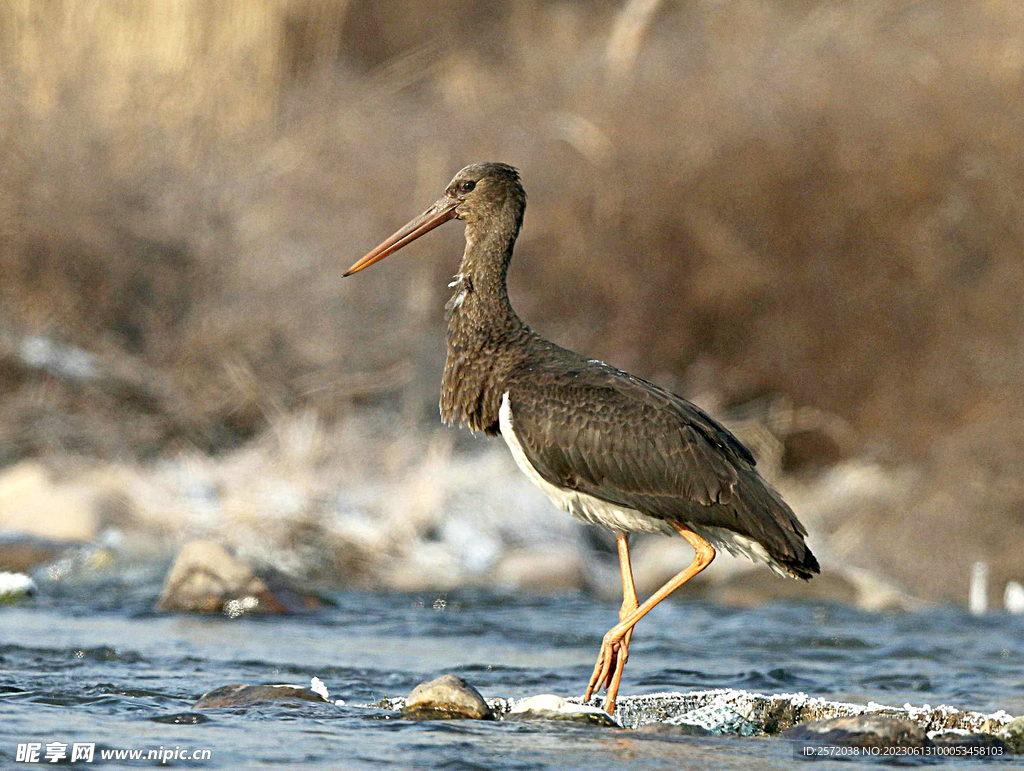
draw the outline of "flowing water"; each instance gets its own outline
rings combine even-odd
[[[211,750],[209,761],[172,760],[172,767],[245,769],[306,767],[490,769],[589,768],[643,769],[791,767],[796,761],[791,744],[781,739],[667,738],[616,730],[540,722],[410,721],[360,706],[387,696],[404,696],[418,683],[450,671],[461,675],[487,696],[581,693],[604,631],[617,619],[617,607],[579,594],[544,596],[479,592],[403,594],[338,593],[337,606],[307,617],[237,618],[157,614],[152,610],[159,587],[155,580],[122,577],[121,581],[89,586],[44,585],[34,601],[0,609],[0,767],[33,767],[15,763],[18,743],[96,743],[94,764],[107,768],[158,766],[156,761],[100,763],[101,749]],[[940,606],[912,613],[873,614],[833,605],[776,604],[754,609],[733,609],[692,601],[666,602],[637,628],[622,694],[734,686],[767,693],[801,691],[840,700],[894,704],[946,703],[965,709],[1024,713],[1024,618],[1001,613],[975,618],[958,608]],[[189,708],[204,691],[232,683],[307,683],[316,675],[345,706],[305,703],[193,712]],[[976,761],[936,761],[951,768]]]

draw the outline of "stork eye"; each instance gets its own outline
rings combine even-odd
[[[475,188],[476,182],[472,180],[466,180],[459,184],[458,188],[458,192],[462,194],[469,193]]]

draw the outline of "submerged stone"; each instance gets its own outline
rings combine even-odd
[[[788,729],[781,734],[785,738],[810,744],[867,748],[894,747],[920,748],[929,743],[924,729],[910,721],[876,714],[863,714],[854,716],[807,722]]]
[[[480,693],[463,679],[453,674],[445,674],[433,680],[416,686],[405,701],[401,709],[407,716],[422,719],[495,719],[492,711]]]
[[[713,734],[708,730],[697,724],[685,723],[649,723],[635,730],[636,732],[647,735],[667,737],[691,737],[712,736]]]
[[[1005,742],[994,735],[982,733],[965,733],[954,731],[950,731],[930,736],[930,743],[936,746],[967,748],[974,750],[990,750],[988,754],[995,757],[1013,754],[1011,747]]]
[[[215,689],[204,694],[191,708],[198,710],[234,707],[246,707],[264,703],[286,700],[310,701],[320,703],[331,703],[322,694],[307,687],[293,684],[267,685],[233,684]]]

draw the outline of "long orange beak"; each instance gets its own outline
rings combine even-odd
[[[348,276],[358,272],[370,266],[402,248],[421,236],[456,216],[455,208],[458,202],[445,196],[440,199],[428,210],[408,223],[350,267],[342,276]]]

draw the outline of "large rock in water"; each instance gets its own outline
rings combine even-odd
[[[233,617],[248,614],[286,614],[317,608],[323,604],[321,598],[286,587],[277,577],[261,577],[247,564],[233,555],[221,545],[212,541],[201,540],[186,544],[179,552],[166,579],[157,605],[158,609],[211,613],[223,613]]]
[[[446,674],[428,682],[416,686],[402,706],[402,711],[410,717],[425,718],[448,718],[493,719],[492,711],[479,692],[460,677],[453,674]]]

